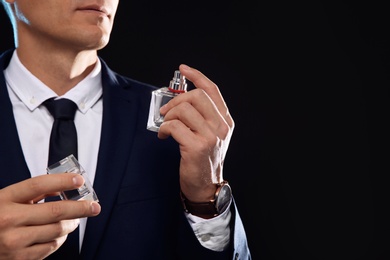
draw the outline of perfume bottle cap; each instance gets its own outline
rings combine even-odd
[[[169,85],[169,90],[173,92],[180,92],[178,93],[186,92],[187,90],[187,85],[185,77],[182,75],[181,74],[179,70],[175,70],[174,75]]]

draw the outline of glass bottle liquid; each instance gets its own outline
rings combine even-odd
[[[164,116],[160,114],[160,108],[167,103],[173,98],[178,95],[187,91],[187,85],[185,77],[181,74],[179,70],[176,70],[172,79],[170,82],[169,87],[163,87],[152,92],[151,100],[148,119],[147,125],[147,129],[151,131],[158,132],[160,126],[164,120]]]

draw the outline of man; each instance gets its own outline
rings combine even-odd
[[[79,259],[251,259],[244,229],[228,185],[223,178],[222,168],[234,126],[234,122],[216,85],[200,72],[183,64],[179,66],[180,73],[195,85],[196,89],[180,94],[159,110],[165,118],[157,134],[146,129],[151,93],[155,87],[115,74],[96,53],[108,43],[119,0],[2,0],[14,28],[15,48],[0,55],[0,130],[2,141],[0,152],[1,175],[0,184],[0,259],[67,259],[66,245],[71,234],[79,235]],[[46,197],[80,187],[84,181],[81,176],[73,173],[45,174],[48,163],[50,133],[54,119],[44,104],[50,98],[71,100],[78,105],[74,121],[77,129],[78,159],[86,171],[99,199],[99,203],[85,200],[42,202]]]

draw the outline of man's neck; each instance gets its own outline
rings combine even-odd
[[[38,48],[36,52],[31,52],[31,49],[26,50],[21,46],[17,48],[18,56],[22,64],[35,76],[60,96],[64,94],[79,83],[82,80],[92,71],[97,61],[97,52],[93,50],[78,52],[65,51],[64,49],[58,51],[48,48],[45,50]]]

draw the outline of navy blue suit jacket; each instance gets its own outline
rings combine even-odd
[[[231,247],[224,252],[214,252],[201,246],[184,216],[179,194],[179,163],[180,157],[178,145],[172,138],[164,140],[158,139],[156,133],[146,130],[146,126],[151,94],[155,87],[121,76],[110,70],[102,59],[103,105],[103,120],[97,170],[94,184],[102,209],[100,215],[88,219],[81,255],[82,259],[197,259],[250,259],[245,232],[234,202],[231,208],[233,219],[231,226]],[[4,76],[0,73],[0,163],[1,167],[0,180],[0,188],[30,178],[30,173],[23,155]],[[7,68],[13,50],[9,50],[0,56],[0,72]],[[92,125],[90,131],[94,131]]]

